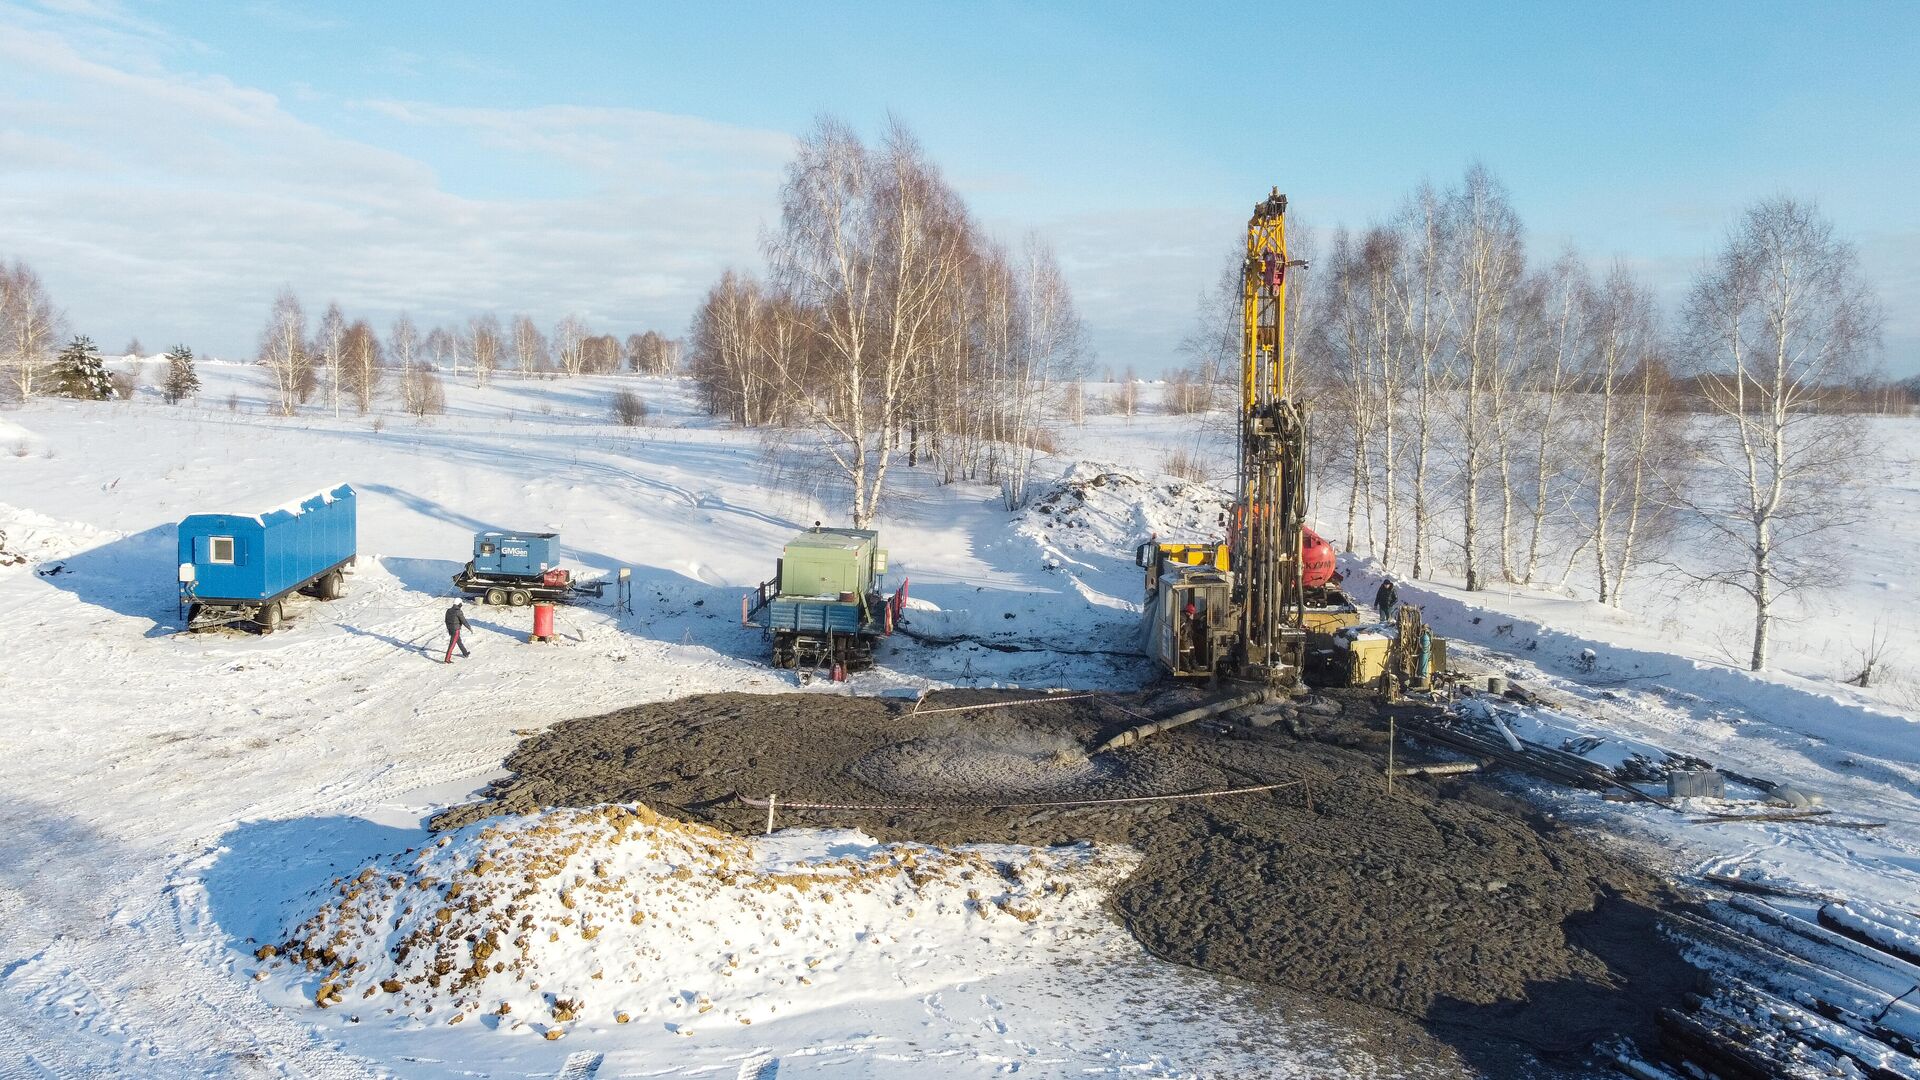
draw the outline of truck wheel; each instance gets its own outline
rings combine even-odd
[[[342,594],[342,585],[340,572],[336,570],[324,575],[319,581],[317,590],[318,598],[323,601],[331,601],[339,598]]]
[[[517,589],[512,591],[510,599],[513,606],[518,607],[528,606],[531,602],[531,595],[525,590],[521,590]]]
[[[508,601],[507,590],[497,587],[487,589],[485,596],[485,603],[490,606],[504,606]]]
[[[261,609],[258,620],[264,633],[271,634],[281,627],[283,619],[282,601],[275,601]]]

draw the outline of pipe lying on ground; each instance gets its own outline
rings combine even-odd
[[[1445,762],[1420,765],[1397,767],[1388,770],[1389,774],[1396,777],[1402,777],[1418,775],[1449,775],[1476,772],[1479,768],[1478,762]]]
[[[1155,734],[1226,712],[1267,701],[1269,697],[1269,691],[1259,690],[1188,710],[1130,728],[1112,737],[1093,751],[1092,756],[1133,745]]]

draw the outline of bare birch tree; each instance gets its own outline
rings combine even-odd
[[[1470,167],[1462,187],[1450,196],[1447,209],[1452,222],[1452,261],[1449,283],[1457,297],[1458,335],[1455,347],[1461,390],[1457,398],[1456,425],[1461,457],[1460,482],[1463,525],[1461,537],[1466,587],[1471,592],[1485,587],[1479,561],[1483,555],[1482,486],[1496,449],[1487,405],[1497,392],[1495,381],[1502,378],[1503,322],[1525,265],[1520,226],[1504,188],[1483,165]]]
[[[497,317],[490,312],[471,317],[464,335],[464,341],[475,374],[476,386],[485,387],[498,367],[505,350],[505,344]]]
[[[563,372],[569,376],[578,376],[584,368],[585,358],[583,344],[588,332],[584,321],[576,314],[568,313],[556,324],[552,337],[554,357]]]
[[[656,331],[649,330],[643,333],[629,335],[625,343],[626,358],[630,370],[640,374],[663,375],[671,373],[675,365],[673,343]]]
[[[1562,480],[1569,465],[1571,440],[1566,434],[1571,411],[1568,401],[1580,366],[1580,350],[1584,335],[1583,304],[1591,287],[1585,265],[1572,251],[1564,252],[1532,286],[1539,301],[1540,326],[1529,387],[1532,407],[1528,412],[1528,422],[1533,430],[1531,454],[1533,473],[1527,495],[1528,539],[1520,576],[1523,583],[1533,583],[1547,555],[1554,512],[1566,502]]]
[[[29,399],[43,390],[37,377],[48,365],[56,343],[64,332],[64,320],[38,275],[24,262],[16,260],[10,266],[0,262],[0,362],[4,363],[10,389],[21,400]]]
[[[1628,376],[1648,369],[1655,330],[1651,296],[1623,266],[1616,264],[1600,287],[1589,289],[1583,306],[1588,353],[1587,369],[1592,417],[1587,434],[1589,523],[1599,601],[1618,607],[1616,568],[1623,554],[1631,555],[1632,536],[1615,536],[1623,521],[1637,521],[1637,493],[1620,485],[1621,462],[1636,406],[1633,402],[1635,384]]]
[[[344,381],[353,398],[358,414],[365,415],[370,409],[384,374],[381,342],[377,334],[366,320],[358,320],[348,327],[343,337]]]
[[[1782,600],[1831,572],[1831,564],[1818,558],[1818,542],[1857,519],[1861,476],[1871,458],[1858,415],[1823,409],[1823,397],[1845,386],[1878,342],[1879,306],[1858,267],[1858,256],[1811,203],[1776,197],[1752,206],[1732,229],[1725,245],[1699,273],[1689,294],[1683,322],[1682,352],[1706,412],[1698,445],[1702,465],[1681,498],[1724,561],[1700,576],[1746,595],[1753,607],[1753,628],[1749,667],[1761,671],[1768,663],[1771,626]]]
[[[394,366],[404,371],[416,362],[420,351],[420,342],[418,330],[408,314],[402,311],[392,322],[389,330],[387,356]]]
[[[1403,358],[1410,368],[1410,437],[1414,440],[1411,515],[1413,532],[1411,573],[1416,578],[1425,577],[1431,568],[1427,557],[1434,514],[1433,483],[1436,442],[1442,423],[1442,404],[1449,386],[1446,369],[1438,362],[1452,339],[1456,324],[1454,294],[1447,282],[1452,229],[1442,198],[1430,184],[1422,184],[1400,211],[1396,227],[1403,237],[1399,319]]]
[[[912,136],[895,121],[876,152],[868,150],[844,123],[824,117],[801,143],[782,190],[782,227],[770,250],[776,279],[797,301],[824,353],[823,377],[817,385],[786,388],[792,400],[829,434],[822,445],[849,489],[850,516],[857,528],[870,525],[884,497],[888,472],[902,445],[910,386],[938,344],[943,327],[935,317],[946,288],[959,273],[968,233],[964,210]]]
[[[1006,418],[1002,438],[1009,459],[1001,481],[1003,505],[1010,510],[1026,505],[1033,462],[1042,444],[1041,427],[1061,379],[1078,379],[1083,372],[1086,352],[1085,331],[1051,248],[1036,235],[1029,235],[1023,248],[1016,297],[1020,335],[1004,380],[992,388]]]
[[[442,327],[436,326],[428,332],[422,346],[425,355],[436,368],[449,368],[452,374],[457,375],[459,369],[460,343],[455,334]]]
[[[277,400],[277,411],[284,416],[294,415],[301,400],[303,388],[311,378],[311,360],[306,339],[304,313],[298,300],[291,290],[283,290],[275,299],[267,324],[263,330],[258,357],[260,365],[268,371]]]
[[[512,349],[516,364],[522,378],[532,378],[547,364],[547,341],[531,317],[525,314],[514,316],[511,326]]]
[[[587,336],[582,343],[582,371],[592,374],[608,374],[617,371],[620,365],[621,349],[619,340],[610,334]]]
[[[344,359],[344,342],[347,324],[338,302],[330,302],[323,316],[310,351],[323,368],[328,383],[331,408],[336,418],[341,415],[341,396]]]
[[[764,401],[768,393],[757,367],[762,360],[760,336],[765,304],[759,281],[728,269],[697,309],[691,331],[691,364],[696,381],[701,387],[709,412],[728,417],[741,426],[751,427],[763,422]],[[776,371],[784,372],[783,355],[777,350],[772,359]]]

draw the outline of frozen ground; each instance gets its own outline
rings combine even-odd
[[[335,877],[424,842],[420,817],[478,787],[524,733],[559,719],[706,690],[796,688],[760,662],[763,643],[737,625],[740,592],[766,576],[785,533],[831,513],[808,499],[767,489],[756,439],[705,422],[682,383],[641,380],[656,423],[627,430],[606,423],[607,379],[449,387],[451,413],[424,425],[400,416],[272,419],[252,369],[206,364],[200,404],[43,402],[0,414],[0,530],[29,563],[0,568],[0,964],[0,1076],[959,1075],[1029,1073],[1400,1075],[1409,1069],[1355,1047],[1315,1018],[1261,1015],[1248,1042],[1192,1020],[1195,1002],[1239,990],[1144,958],[1123,932],[1090,913],[1062,915],[1074,933],[1002,949],[960,948],[923,977],[862,976],[837,1007],[683,1037],[660,1022],[594,1025],[558,1041],[468,1024],[402,1030],[297,1001],[252,958],[253,945],[300,921]],[[1663,847],[1674,867],[1769,876],[1910,909],[1920,887],[1920,737],[1911,706],[1834,683],[1856,628],[1912,618],[1904,590],[1920,496],[1903,477],[1832,597],[1842,608],[1787,629],[1786,675],[1754,677],[1713,661],[1715,619],[1625,618],[1570,597],[1404,589],[1480,663],[1533,680],[1565,700],[1568,730],[1698,754],[1735,770],[1811,786],[1842,812],[1892,822],[1873,835],[1781,825],[1687,826],[1678,815],[1543,792],[1583,821]],[[896,575],[912,577],[916,626],[955,644],[898,641],[851,689],[868,694],[965,683],[1035,686],[1135,685],[1151,673],[1127,652],[1136,582],[1129,532],[1204,525],[1204,500],[1159,478],[1130,503],[1102,487],[1080,527],[1002,512],[987,488],[932,488],[908,472],[904,500],[882,524]],[[193,511],[257,511],[342,479],[360,490],[360,564],[343,601],[297,604],[283,633],[176,635],[171,525]],[[480,527],[558,529],[570,564],[589,575],[634,568],[633,610],[565,609],[557,645],[525,645],[524,614],[474,609],[474,659],[439,665],[447,584]],[[1198,445],[1183,420],[1096,418],[1045,469],[1089,479],[1112,462],[1146,476],[1169,448]],[[1887,430],[1893,453],[1920,457],[1920,423]],[[1591,646],[1601,670],[1578,673],[1571,658]]]

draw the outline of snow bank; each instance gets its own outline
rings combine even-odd
[[[1083,846],[1043,850],[976,845],[946,851],[913,844],[883,845],[857,832],[796,830],[749,839],[657,816],[644,805],[610,805],[483,821],[336,882],[323,904],[276,948],[287,975],[320,1007],[382,1008],[400,1023],[457,1023],[476,1018],[488,1026],[560,1037],[573,1024],[597,1025],[649,1018],[685,1035],[702,1025],[740,1025],[840,1005],[869,996],[874,985],[924,984],[1017,966],[1019,950],[1054,944],[1098,919],[1104,885],[1132,870],[1132,856]]]
[[[1802,738],[1861,753],[1908,770],[1920,763],[1920,719],[1890,712],[1797,684],[1794,677],[1772,672],[1759,673],[1640,648],[1522,617],[1395,577],[1401,599],[1419,605],[1427,622],[1444,636],[1514,653],[1545,672],[1574,680],[1618,685],[1631,681],[1640,689],[1664,689],[1705,707],[1732,707]],[[1382,574],[1376,560],[1342,557],[1354,594],[1365,595]],[[1580,655],[1589,649],[1595,654],[1599,665],[1591,672],[1581,670]]]
[[[1048,492],[1031,503],[1017,519],[1016,532],[1034,541],[1056,566],[1086,565],[1086,559],[1124,559],[1131,566],[1135,549],[1149,540],[1207,542],[1224,535],[1220,517],[1231,505],[1230,497],[1212,487],[1163,476],[1157,477],[1109,463],[1076,462]]]
[[[935,574],[914,575],[907,624],[916,634],[948,638],[971,638],[996,648],[1053,649],[1065,654],[1105,650],[1123,654],[1134,648],[1143,587],[1142,572],[1135,563],[1135,548],[1151,539],[1202,541],[1218,539],[1228,498],[1211,487],[1105,462],[1077,461],[1021,510],[1009,515],[996,506],[975,530],[971,554],[981,563],[979,576],[941,582]]]
[[[120,534],[77,522],[60,520],[38,512],[0,503],[0,572],[67,557],[119,538]]]

